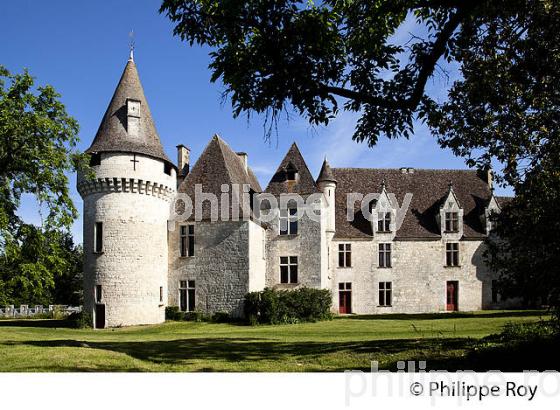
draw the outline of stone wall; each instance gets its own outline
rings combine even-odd
[[[361,314],[441,312],[446,310],[446,281],[459,281],[458,305],[459,311],[470,311],[493,307],[491,301],[491,281],[496,278],[487,268],[483,261],[484,244],[480,241],[460,241],[460,267],[445,267],[445,244],[442,240],[422,241],[392,241],[392,268],[378,268],[378,240],[351,241],[335,240],[331,246],[331,263],[333,275],[333,307],[338,310],[338,282],[352,282],[352,312]],[[352,243],[352,268],[338,268],[338,243]],[[379,284],[383,281],[392,282],[392,307],[381,307],[378,302]]]
[[[175,190],[175,171],[170,175],[165,174],[162,161],[139,155],[135,164],[133,154],[103,153],[101,165],[94,167],[97,179],[104,181],[125,180],[130,183],[119,186],[108,183],[86,183],[80,178],[77,186],[83,197],[84,215],[84,310],[94,313],[95,285],[102,285],[102,297],[101,304],[105,305],[106,326],[110,327],[143,324],[160,323],[164,321],[164,308],[167,301],[167,266],[168,258],[166,222],[169,214],[169,196],[163,193]],[[103,222],[103,253],[94,253],[94,226],[96,222]],[[166,186],[165,191],[146,189],[146,181],[151,181],[151,186]],[[163,301],[160,301],[160,287],[163,287]]]
[[[280,285],[280,257],[285,256],[298,256],[298,285],[315,288],[321,288],[327,286],[327,282],[324,276],[326,272],[326,256],[327,252],[324,228],[321,222],[314,221],[305,215],[298,222],[298,235],[279,235],[280,228],[278,217],[271,221],[267,230],[267,246],[266,250],[267,258],[266,287],[291,287]]]
[[[191,257],[180,257],[179,248],[179,223],[175,230],[169,232],[169,305],[179,305],[179,281],[194,280],[196,289],[196,309],[206,313],[221,312],[228,312],[235,316],[241,316],[244,296],[249,290],[249,242],[250,230],[249,225],[254,223],[245,221],[233,222],[215,222],[204,221],[195,223],[195,255]]]

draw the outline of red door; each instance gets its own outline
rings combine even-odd
[[[456,281],[448,281],[447,284],[447,306],[446,304],[447,311],[457,311],[458,309],[458,282]]]
[[[351,283],[339,283],[339,314],[348,314],[352,313],[351,304]]]

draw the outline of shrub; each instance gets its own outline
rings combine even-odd
[[[165,309],[165,319],[168,320],[182,320],[182,312],[179,311],[179,307],[177,306],[167,306]]]
[[[212,322],[217,323],[228,323],[232,321],[232,317],[231,319],[229,312],[217,312],[212,315],[211,320]]]
[[[188,321],[201,322],[206,320],[206,319],[203,313],[199,311],[193,311],[189,312],[184,312],[184,315],[183,320]]]
[[[311,322],[321,320],[327,320],[333,318],[330,312],[331,302],[331,294],[329,290],[324,290],[305,288],[306,287],[293,290],[276,290],[267,288],[260,292],[250,292],[245,296],[244,311],[246,320],[252,324],[260,323],[273,324],[288,324],[304,322]]]
[[[89,328],[93,327],[93,319],[92,315],[88,312],[83,311],[81,312],[76,312],[69,315],[66,320],[70,321],[70,326],[74,328]]]

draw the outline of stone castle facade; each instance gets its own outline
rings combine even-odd
[[[177,306],[184,311],[227,312],[235,316],[242,315],[244,294],[266,288],[292,289],[302,286],[332,290],[334,312],[345,314],[408,313],[479,310],[503,306],[493,284],[498,277],[483,264],[484,240],[492,231],[490,214],[500,210],[501,203],[508,199],[493,196],[490,174],[483,175],[471,170],[439,170],[331,168],[325,159],[317,179],[313,178],[298,147],[293,144],[266,188],[262,189],[248,164],[247,154],[233,151],[218,135],[212,138],[198,160],[191,165],[189,149],[182,145],[177,146],[178,162],[174,164],[164,152],[147,104],[134,61],[130,58],[89,150],[94,179],[78,176],[78,190],[84,201],[84,309],[92,313],[96,328],[164,322],[166,306]],[[245,187],[249,198],[264,192],[270,198],[296,196],[311,203],[318,218],[298,217],[297,201],[288,201],[266,223],[256,216],[272,211],[265,206],[253,209],[249,218],[235,220],[240,210],[250,209],[250,204],[228,202],[225,207],[222,195],[235,186]],[[197,198],[199,188],[218,197],[221,219],[213,220],[210,200],[202,202],[199,217],[174,218],[180,195]],[[348,196],[355,193],[376,194],[363,210],[363,201],[348,202]],[[398,212],[407,204],[404,220]]]

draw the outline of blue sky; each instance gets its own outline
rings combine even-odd
[[[158,12],[160,0],[83,2],[58,0],[49,2],[19,0],[0,3],[0,63],[14,73],[28,68],[39,84],[50,84],[60,93],[69,113],[80,123],[80,149],[85,150],[93,139],[128,57],[129,32],[134,29],[136,41],[135,59],[149,104],[165,150],[171,158],[176,158],[175,145],[182,143],[190,147],[192,158],[196,159],[214,133],[220,134],[234,150],[248,152],[250,164],[264,188],[292,141],[297,142],[313,175],[317,175],[325,154],[334,167],[368,167],[465,168],[464,161],[447,150],[442,150],[426,128],[419,124],[410,140],[395,140],[381,139],[376,147],[370,148],[351,140],[357,115],[344,112],[327,127],[312,128],[302,119],[296,116],[279,124],[278,133],[269,143],[264,140],[263,117],[253,116],[249,122],[245,118],[233,118],[230,104],[221,100],[222,85],[210,83],[208,49],[189,45],[172,36],[172,24]],[[26,197],[19,213],[29,222],[39,222],[36,203]],[[441,78],[428,84],[432,91],[443,97],[449,82]],[[405,42],[414,26],[411,21],[395,35]],[[75,188],[75,177],[71,176],[72,196],[81,213],[82,202]],[[74,223],[73,233],[77,241],[81,243],[81,218]],[[511,194],[509,190],[499,188],[497,194]]]

